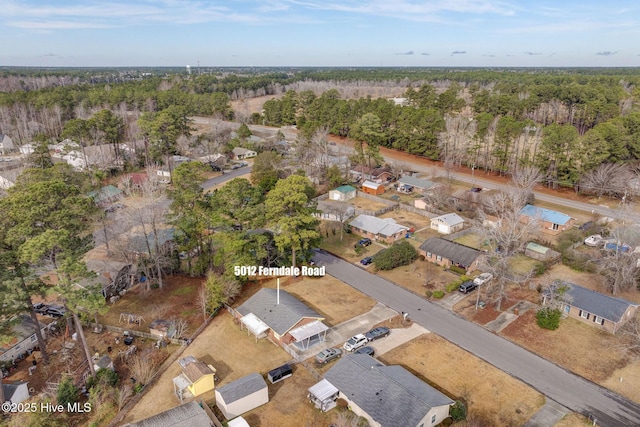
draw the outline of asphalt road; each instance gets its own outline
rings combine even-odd
[[[543,394],[571,410],[596,419],[599,426],[640,426],[640,406],[617,394],[569,372],[558,366],[472,323],[437,305],[433,304],[390,282],[323,251],[317,251],[313,258],[316,264],[326,266],[327,273],[339,279],[380,302],[399,312],[407,312],[412,320],[536,389]],[[574,349],[570,351],[582,351],[586,358],[592,349]]]
[[[217,185],[237,177],[250,173],[252,169],[251,165],[237,169],[233,170],[225,171],[223,175],[211,178],[203,182],[201,186],[205,191]]]

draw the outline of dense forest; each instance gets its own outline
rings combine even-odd
[[[541,168],[549,185],[574,186],[583,176],[604,163],[635,165],[640,157],[640,69],[439,69],[435,68],[271,69],[199,69],[189,73],[184,69],[6,69],[0,70],[0,133],[9,134],[19,145],[38,140],[61,140],[69,121],[88,121],[100,132],[100,120],[89,121],[105,109],[122,122],[122,128],[111,142],[140,139],[153,120],[164,111],[170,116],[211,115],[228,120],[235,117],[229,101],[272,95],[261,113],[235,118],[272,126],[296,125],[303,137],[310,137],[318,128],[327,128],[331,133],[363,141],[372,146],[389,147],[459,165],[465,165],[508,175],[524,164]],[[162,132],[161,125],[154,131],[157,138]]]

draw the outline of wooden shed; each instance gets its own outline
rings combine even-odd
[[[368,194],[379,195],[384,193],[385,189],[384,184],[366,180],[362,185],[362,190],[363,192]]]

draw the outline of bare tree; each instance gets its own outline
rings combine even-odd
[[[129,398],[132,394],[132,387],[128,384],[124,384],[118,388],[114,388],[113,393],[113,398],[119,412],[121,411]]]
[[[169,321],[169,323],[174,332],[174,337],[178,339],[182,338],[186,334],[189,329],[189,325],[187,321],[182,318],[172,317]]]
[[[157,366],[153,358],[147,357],[139,354],[128,360],[128,366],[132,377],[136,379],[136,381],[144,385],[149,383],[155,374]]]
[[[612,231],[610,240],[606,242],[602,249],[603,257],[596,261],[601,274],[606,278],[605,285],[610,290],[613,295],[617,295],[621,290],[628,290],[637,286],[638,282],[639,264],[638,255],[633,251],[633,247],[640,245],[640,234],[635,227],[621,226]]]
[[[579,190],[584,193],[594,195],[598,197],[607,196],[623,198],[631,192],[630,183],[633,177],[633,174],[627,165],[620,163],[613,164],[609,163],[605,163],[586,173],[582,176],[579,182]]]
[[[209,310],[210,292],[208,288],[203,284],[198,288],[198,294],[196,302],[202,313],[203,317],[203,321],[205,324],[208,320]]]

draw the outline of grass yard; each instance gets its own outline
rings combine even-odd
[[[213,365],[217,371],[217,375],[220,379],[218,386],[226,384],[254,372],[264,374],[270,370],[292,359],[284,350],[267,340],[260,340],[256,342],[254,337],[241,330],[239,326],[226,311],[222,311],[189,346],[181,357],[192,355],[200,360]],[[174,394],[172,379],[181,373],[178,364],[174,363],[165,372],[161,373],[157,381],[131,410],[124,419],[123,423],[131,422],[146,418],[163,411],[179,405],[179,401]],[[212,391],[202,396],[206,402],[213,403],[215,399]],[[277,419],[252,425],[278,425]],[[288,397],[294,399],[294,395]]]
[[[519,254],[514,256],[509,260],[509,264],[513,273],[518,274],[526,274],[535,269],[543,264],[543,263],[539,261],[521,254]]]
[[[356,209],[360,209],[374,211],[385,208],[389,205],[386,204],[367,199],[363,197],[356,197],[348,202],[356,208]]]
[[[365,313],[372,309],[376,301],[335,278],[328,276],[320,278],[306,278],[294,280],[281,287],[325,317],[324,323],[330,326],[334,326],[360,314]],[[270,281],[264,284],[265,287],[276,287],[275,281]]]
[[[477,249],[482,249],[483,245],[483,241],[482,237],[477,234],[473,233],[468,234],[463,236],[459,238],[454,240],[454,242],[470,247]]]
[[[363,237],[352,233],[343,233],[342,241],[340,241],[340,233],[339,228],[334,236],[333,231],[329,231],[327,236],[326,230],[331,230],[332,224],[324,222],[322,225],[321,233],[323,238],[319,247],[350,262],[359,262],[363,257],[372,256],[383,248],[375,243],[366,247],[356,246],[357,242]],[[339,227],[339,223],[335,225]]]
[[[618,338],[613,335],[572,318],[561,319],[560,326],[556,331],[552,331],[540,328],[536,323],[535,310],[530,310],[520,316],[512,323],[502,330],[501,335],[538,354],[594,382],[602,383],[611,377],[615,370],[625,367],[628,362],[625,356],[616,346]],[[590,357],[585,357],[584,351],[577,351],[573,349],[602,349],[602,351],[588,351]],[[633,400],[640,401],[640,396],[636,396]]]
[[[418,259],[409,265],[398,267],[392,270],[386,271],[377,271],[378,275],[397,284],[402,287],[422,296],[425,296],[426,289],[435,290],[444,290],[447,284],[457,279],[460,277],[453,273],[444,271],[442,267],[435,266],[434,264]]]
[[[464,399],[467,403],[470,417],[483,422],[477,425],[506,426],[521,426],[544,404],[544,397],[538,392],[503,372],[440,337],[433,334],[425,334],[384,354],[380,358],[386,365],[399,364],[455,399]]]
[[[398,224],[402,225],[419,230],[430,227],[430,218],[411,212],[405,210],[399,209],[400,210],[391,211],[384,214],[379,217],[382,218],[393,218]]]

